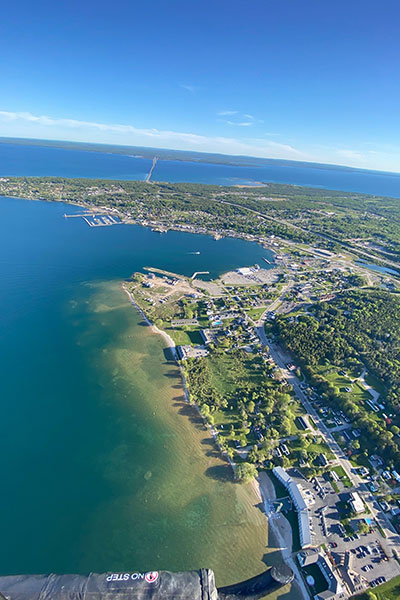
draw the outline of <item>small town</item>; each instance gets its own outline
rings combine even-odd
[[[102,1],[32,2],[2,2],[1,21],[0,194],[0,295],[1,503],[0,600],[400,600],[400,2],[395,0],[302,0]]]
[[[305,247],[274,236],[262,240],[263,247],[274,255],[274,261],[264,258],[266,264],[242,267],[209,281],[195,272],[191,278],[149,267],[124,284],[133,301],[156,327],[170,337],[172,350],[180,364],[190,401],[196,403],[220,450],[233,467],[237,478],[248,481],[257,476],[269,521],[284,550],[285,561],[294,571],[304,597],[317,600],[344,599],[373,588],[400,574],[400,474],[377,453],[360,448],[361,431],[343,409],[333,406],[307,376],[279,340],[275,325],[282,315],[293,325],[318,302],[329,302],[343,292],[371,286],[387,290],[397,289],[395,278],[354,263],[345,253],[337,254],[318,247]],[[387,420],[393,417],[380,394],[379,387],[360,362],[346,368],[325,364],[319,373],[334,382],[346,396],[360,400],[374,417]]]

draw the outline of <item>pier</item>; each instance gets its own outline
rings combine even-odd
[[[150,170],[145,180],[146,183],[149,183],[154,169],[157,163],[157,159],[156,155],[153,159],[153,162]]]
[[[197,276],[198,275],[205,274],[209,274],[209,271],[199,271],[201,272],[196,272],[192,275],[191,279],[194,280]]]
[[[81,218],[91,227],[107,226],[123,224],[123,222],[112,215],[108,214],[99,213],[99,214],[89,212],[89,213],[64,214],[64,218]]]

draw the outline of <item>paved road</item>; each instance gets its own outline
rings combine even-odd
[[[290,280],[283,286],[279,297],[274,300],[271,304],[266,307],[262,315],[257,321],[251,320],[257,329],[260,326],[264,327],[264,321],[265,323],[267,313],[276,311],[283,301],[283,299],[286,294],[294,285],[294,281]]]
[[[284,375],[287,380],[292,386],[297,396],[313,419],[323,438],[336,457],[338,462],[342,467],[370,511],[371,515],[382,528],[386,536],[386,540],[382,540],[382,544],[384,545],[389,556],[391,556],[394,548],[400,555],[400,536],[397,534],[387,516],[380,510],[376,510],[374,503],[374,499],[364,482],[357,473],[353,472],[352,467],[350,462],[334,438],[331,432],[326,426],[314,409],[306,396],[300,387],[300,383],[295,374],[286,368],[286,364],[291,361],[290,357],[276,344],[267,339],[263,325],[256,328],[256,332],[263,345],[267,345],[276,364],[281,368]],[[398,570],[400,573],[400,566]]]
[[[366,370],[365,367],[362,373],[358,378],[357,381],[359,381],[368,391],[371,395],[373,399],[374,402],[377,403],[379,399],[380,395],[380,393],[378,392],[367,383],[365,379]]]

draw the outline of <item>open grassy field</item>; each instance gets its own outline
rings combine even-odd
[[[350,387],[352,392],[347,392],[349,395],[349,399],[357,401],[361,400],[364,402],[367,400],[372,400],[371,394],[357,382],[352,383],[357,374],[355,372],[348,375],[340,375],[339,370],[333,367],[329,367],[323,366],[318,369],[318,372],[328,381],[334,386],[338,388],[341,393],[346,393],[345,388]]]
[[[336,472],[345,487],[352,487],[351,481],[350,480],[346,474],[342,466],[338,465],[339,466],[333,466],[331,470]]]
[[[365,377],[365,381],[381,395],[385,394],[386,391],[384,386],[376,377],[371,374],[367,374]]]
[[[307,452],[320,454],[321,453],[325,454],[328,460],[334,460],[334,455],[325,442],[319,441],[321,442],[312,442],[306,447]],[[299,440],[290,440],[290,446],[292,450],[297,451],[301,450],[301,445]]]
[[[170,335],[174,341],[176,345],[191,345],[189,344],[199,345],[204,344],[199,329],[191,328],[183,329],[185,328],[172,328],[164,327],[165,332]]]
[[[266,310],[266,307],[260,307],[258,308],[251,308],[247,310],[246,311],[246,312],[250,318],[251,318],[254,320],[258,320]]]

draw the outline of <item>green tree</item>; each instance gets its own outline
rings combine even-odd
[[[369,533],[369,527],[368,525],[364,520],[360,521],[357,528],[359,533],[361,534],[365,534]]]
[[[235,471],[235,476],[237,480],[244,483],[248,483],[258,476],[257,470],[254,464],[249,463],[245,462],[237,465]]]
[[[250,451],[247,458],[250,463],[255,463],[258,461],[259,457],[259,455],[257,445],[254,445]]]

